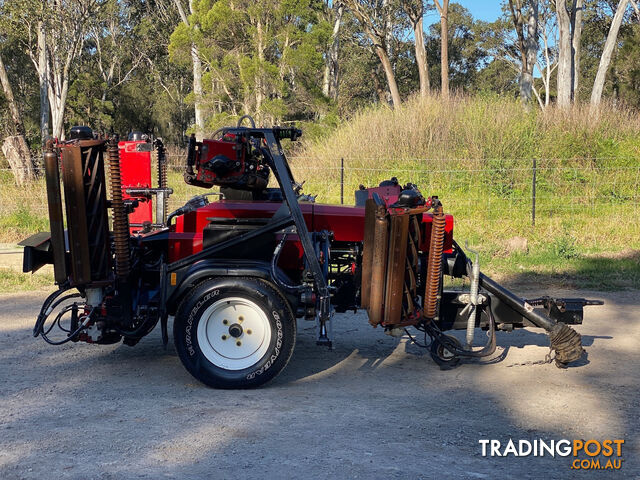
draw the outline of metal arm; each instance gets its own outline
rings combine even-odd
[[[319,325],[320,329],[318,342],[331,346],[331,340],[328,336],[327,325],[331,318],[330,303],[330,293],[320,265],[303,216],[293,189],[293,180],[281,149],[280,142],[271,130],[265,130],[264,134],[272,161],[272,167],[277,179],[294,223],[305,254],[305,258],[318,292],[319,308]]]

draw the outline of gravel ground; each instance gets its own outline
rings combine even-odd
[[[46,291],[0,297],[0,479],[257,478],[488,478],[639,478],[640,332],[638,292],[603,293],[589,292],[562,292],[606,300],[606,306],[588,308],[586,324],[578,327],[589,355],[578,367],[561,370],[552,365],[535,363],[547,354],[548,337],[535,329],[499,334],[499,356],[487,365],[464,364],[451,371],[440,371],[424,350],[369,327],[363,314],[336,316],[337,349],[331,351],[315,346],[312,324],[300,321],[297,347],[288,368],[270,384],[253,391],[216,391],[199,384],[183,368],[171,344],[164,350],[158,329],[133,348],[122,345],[102,346],[79,344],[51,347],[29,333]],[[505,443],[510,439],[624,439],[622,471],[571,471],[571,457],[482,457],[478,439],[498,439]]]

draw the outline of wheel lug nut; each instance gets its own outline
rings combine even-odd
[[[237,341],[236,344],[237,346],[241,346],[241,341]]]
[[[245,332],[248,334],[252,334],[252,330],[249,329]]]
[[[228,324],[228,320],[226,319],[224,319],[223,322],[224,325],[227,325]]]
[[[222,340],[226,340],[227,339],[227,335],[222,335]]]

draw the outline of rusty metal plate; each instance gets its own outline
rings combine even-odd
[[[390,222],[390,227],[388,259],[386,277],[386,286],[384,306],[384,321],[385,325],[392,325],[401,323],[403,315],[403,297],[405,286],[405,279],[407,256],[407,247],[410,215],[392,215]]]
[[[365,205],[365,222],[363,246],[361,284],[361,307],[365,309],[369,307],[370,289],[371,285],[370,282],[372,271],[372,265],[374,246],[375,222],[375,215],[376,207],[374,199],[367,199]]]
[[[72,279],[75,284],[85,284],[91,281],[89,250],[87,230],[87,220],[85,204],[82,152],[79,146],[66,146],[62,147],[62,161],[63,179],[67,217],[67,222],[71,260]]]
[[[375,326],[383,322],[386,274],[388,257],[389,227],[389,223],[387,214],[384,206],[376,206],[374,232],[372,263],[370,282],[369,305],[368,310],[369,322]],[[363,283],[368,279],[363,278]]]

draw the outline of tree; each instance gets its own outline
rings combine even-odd
[[[572,66],[571,62],[572,58],[571,41],[571,23],[569,14],[567,9],[566,0],[556,0],[556,8],[559,33],[558,52],[557,87],[557,102],[559,107],[568,107],[571,102],[572,78],[571,74],[572,70]]]
[[[339,62],[340,32],[344,10],[344,4],[340,1],[333,1],[331,8],[327,4],[330,14],[329,19],[332,20],[333,28],[332,30],[328,49],[325,55],[325,67],[323,77],[322,90],[324,95],[331,98],[335,101],[338,96],[339,72]]]
[[[582,32],[584,0],[574,0],[571,12],[571,33],[572,55],[572,72],[571,70],[572,80],[571,95],[573,100],[575,99],[578,93],[580,74],[581,42],[581,36]]]
[[[379,2],[375,0],[345,0],[345,3],[359,23],[371,43],[384,71],[393,106],[397,106],[401,104],[401,99],[397,84],[393,67],[390,57],[390,33],[394,27],[389,23],[392,18],[391,12],[393,8],[393,4],[388,0],[383,0]]]
[[[2,146],[2,150],[10,165],[17,184],[22,185],[35,177],[33,166],[29,149],[24,136],[24,127],[21,114],[17,105],[5,66],[0,55],[0,81],[6,101],[7,101],[13,122],[14,135],[6,137]]]
[[[557,29],[557,24],[549,1],[544,1],[541,6],[539,13],[539,35],[542,42],[542,51],[539,55],[536,63],[541,75],[542,88],[544,89],[544,102],[542,99],[539,90],[534,88],[534,92],[541,108],[546,108],[550,102],[550,98],[552,74],[558,65],[557,60]]]
[[[600,104],[605,81],[607,73],[613,52],[616,45],[618,34],[629,0],[620,0],[612,21],[611,25],[600,60],[591,95],[590,105],[592,109],[596,109]]]
[[[201,135],[205,125],[202,103],[203,88],[202,81],[202,64],[199,51],[197,44],[197,40],[199,27],[196,22],[192,24],[187,16],[180,0],[174,0],[174,1],[182,22],[191,39],[190,55],[192,64],[195,119],[197,134]],[[194,0],[189,0],[189,8],[192,18],[194,17]]]
[[[229,123],[229,115],[236,116],[245,113],[253,115],[259,123],[276,123],[287,117],[301,119],[314,114],[319,106],[328,103],[322,92],[322,74],[325,64],[323,56],[328,40],[329,25],[321,22],[323,4],[319,2],[308,4],[287,1],[253,2],[246,0],[220,0],[211,4],[204,2],[198,4],[190,18],[191,22],[198,25],[198,36],[190,36],[182,24],[173,31],[169,48],[171,58],[177,64],[183,64],[186,50],[195,42],[202,63],[203,105],[207,112],[206,129],[215,129],[222,123]]]
[[[440,15],[441,33],[441,92],[444,98],[448,98],[449,94],[449,70],[448,47],[448,20],[449,0],[442,0],[442,4],[438,0],[434,0],[435,5]]]
[[[537,57],[538,43],[538,0],[509,0],[509,8],[513,24],[516,31],[521,60],[520,82],[520,96],[524,103],[528,103],[532,100],[533,80],[533,71]]]
[[[72,67],[80,54],[86,38],[88,20],[94,15],[97,4],[94,0],[58,0],[54,1],[24,0],[12,0],[5,3],[2,17],[11,34],[18,39],[28,53],[40,79],[41,103],[41,125],[45,136],[44,128],[48,125],[46,113],[50,109],[53,137],[64,138],[64,116],[69,86],[72,73]],[[48,110],[46,107],[45,94],[49,104]]]
[[[640,108],[640,24],[636,24],[630,27],[631,32],[625,36],[621,43],[621,47],[612,62],[611,69],[616,72],[618,88],[617,89],[617,94],[624,103],[635,108]]]
[[[423,98],[428,95],[431,87],[430,82],[429,69],[425,44],[424,35],[423,20],[425,12],[425,8],[423,0],[402,0],[402,7],[409,19],[412,25],[414,40],[414,47],[417,69],[418,69],[420,89],[420,94]]]

